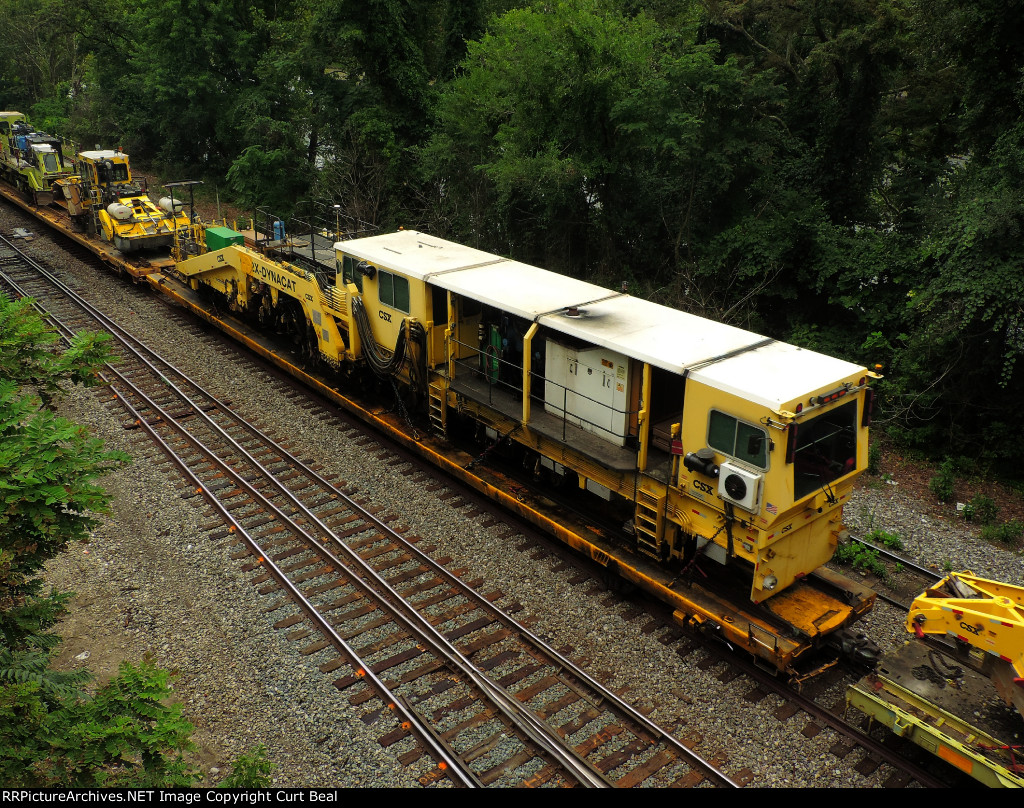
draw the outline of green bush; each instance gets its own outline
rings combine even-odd
[[[938,474],[929,481],[929,488],[936,496],[940,502],[949,502],[952,498],[954,493],[955,475],[956,467],[953,458],[948,458],[940,465]]]
[[[999,510],[993,499],[983,494],[979,494],[972,498],[966,506],[964,510],[964,518],[969,521],[976,522],[983,525],[990,525],[994,522]]]
[[[272,782],[271,775],[274,769],[274,765],[267,757],[267,751],[265,746],[261,744],[249,754],[242,753],[232,764],[232,773],[219,784],[219,788],[268,788]]]
[[[77,694],[57,698],[34,681],[0,684],[0,736],[6,740],[0,746],[0,782],[15,787],[98,788],[191,787],[195,775],[184,754],[194,747],[189,739],[193,726],[183,718],[181,704],[170,704],[170,674],[144,659],[138,667],[124,662],[116,678],[89,697]]]
[[[1024,523],[1019,520],[1013,520],[999,525],[986,525],[982,530],[982,538],[988,540],[1010,545],[1015,544],[1024,534]]]

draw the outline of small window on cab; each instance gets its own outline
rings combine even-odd
[[[767,469],[768,435],[763,429],[716,410],[712,410],[710,414],[708,433],[708,442],[709,446],[736,459],[762,469]]]
[[[410,290],[408,278],[382,270],[377,273],[379,301],[383,304],[408,314],[410,310]]]

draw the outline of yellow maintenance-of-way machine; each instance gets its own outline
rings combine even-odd
[[[848,690],[847,702],[871,718],[989,786],[1024,787],[1024,587],[980,578],[969,572],[952,573],[914,599],[906,620],[907,631],[914,636],[898,651],[882,659],[877,669]]]
[[[132,176],[128,155],[121,150],[96,150],[79,152],[75,160],[77,173],[53,183],[62,193],[61,201],[74,223],[87,232],[109,242],[122,253],[128,254],[136,251],[170,247],[173,243],[175,231],[190,224],[182,200],[167,196],[154,203],[149,197],[145,181]]]
[[[621,546],[559,536],[622,578],[646,588],[676,607],[677,619],[707,629],[787,672],[809,648],[831,643],[869,659],[875,651],[850,626],[873,604],[874,592],[825,568],[843,532],[842,512],[856,478],[866,467],[874,374],[863,367],[426,234],[405,230],[335,243],[335,264],[327,269],[281,259],[281,251],[294,246],[279,232],[257,249],[252,236],[225,228],[194,226],[179,233],[173,276],[262,332],[283,335],[304,356],[358,380],[360,373],[395,386],[409,410],[440,436],[473,434],[554,487],[571,486],[619,525],[629,524]],[[721,568],[721,586],[706,586],[702,569]]]
[[[12,111],[0,111],[0,176],[35,204],[42,206],[50,204],[54,198],[52,185],[56,181],[68,176],[72,170],[71,161],[66,158],[63,152],[63,142],[54,136],[35,130],[23,113]]]

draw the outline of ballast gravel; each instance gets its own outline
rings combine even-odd
[[[137,662],[145,656],[176,673],[173,691],[187,718],[196,726],[194,762],[208,786],[228,775],[232,759],[263,744],[274,766],[273,781],[277,787],[416,787],[428,768],[402,766],[397,759],[409,745],[382,746],[378,739],[393,728],[386,714],[367,722],[365,706],[350,705],[351,691],[338,691],[318,668],[323,656],[301,654],[305,641],[293,642],[271,625],[282,613],[266,614],[268,603],[231,556],[238,546],[209,538],[211,523],[197,497],[188,497],[177,473],[150,454],[139,432],[124,428],[128,418],[102,402],[104,392],[72,390],[63,398],[63,415],[86,425],[110,446],[136,456],[135,463],[105,479],[114,507],[87,545],[75,545],[47,567],[47,582],[77,593],[61,631],[60,667],[88,667],[103,681],[114,675],[121,660]],[[594,577],[573,585],[546,560],[515,549],[521,543],[442,501],[344,435],[335,424],[310,414],[235,350],[224,351],[222,338],[186,321],[148,291],[81,264],[45,237],[26,243],[28,250],[129,330],[243,414],[272,427],[299,452],[360,491],[374,505],[396,515],[442,555],[506,593],[501,603],[525,604],[516,616],[600,676],[609,676],[611,685],[708,757],[724,756],[726,771],[750,770],[756,787],[878,787],[890,774],[884,765],[866,777],[829,753],[831,730],[808,739],[799,716],[785,722],[774,716],[780,702],[772,695],[756,703],[743,699],[752,686],[741,677],[723,684],[719,666],[697,667],[698,653],[683,657],[660,640],[661,632],[644,633],[646,621],[597,588]],[[898,487],[861,488],[847,512],[853,532],[882,528],[899,533],[919,563],[945,563],[998,579],[1022,580],[1021,556],[983,542],[964,523],[926,518]],[[902,643],[902,616],[882,606],[866,619],[866,631],[884,647]],[[34,222],[0,206],[0,230],[35,226]]]

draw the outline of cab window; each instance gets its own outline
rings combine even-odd
[[[708,445],[724,454],[762,469],[767,469],[768,436],[763,429],[716,410],[712,410],[710,414],[708,434]]]
[[[356,268],[358,261],[351,256],[344,255],[342,261],[342,279],[344,283],[353,283],[361,294],[363,290],[363,274],[357,271]]]
[[[379,301],[383,304],[396,309],[405,313],[410,313],[410,292],[408,279],[385,271],[378,271],[378,289]]]

